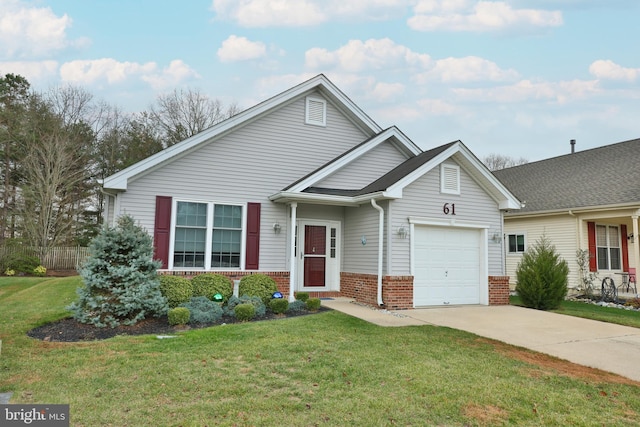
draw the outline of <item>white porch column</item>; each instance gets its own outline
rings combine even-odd
[[[289,302],[295,301],[295,297],[294,293],[296,280],[296,264],[297,258],[295,252],[296,225],[297,219],[297,202],[293,202],[290,204],[291,208],[291,221],[289,241],[290,255],[290,264],[289,271],[290,269],[289,298]]]
[[[633,242],[633,249],[634,265],[636,269],[636,281],[640,270],[640,240],[638,220],[639,216],[637,211],[636,214],[632,215],[632,221],[633,237],[634,235]]]

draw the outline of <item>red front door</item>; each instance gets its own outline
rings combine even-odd
[[[304,236],[304,250],[303,254],[304,260],[304,287],[325,287],[326,265],[326,226],[321,226],[305,225]]]

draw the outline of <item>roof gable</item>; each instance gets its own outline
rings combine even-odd
[[[461,141],[456,141],[418,154],[411,157],[384,175],[359,190],[322,188],[313,186],[314,173],[304,179],[299,181],[294,185],[271,197],[272,200],[295,200],[298,196],[302,200],[310,200],[314,195],[326,203],[333,197],[337,203],[348,204],[358,204],[373,198],[401,198],[403,189],[448,159],[452,159],[464,169],[499,205],[500,209],[519,209],[521,205],[520,201],[490,172],[482,162],[475,157]]]
[[[366,134],[374,135],[383,130],[328,79],[321,74],[285,91],[205,130],[173,146],[167,148],[133,165],[106,178],[103,183],[104,189],[121,190],[126,190],[129,180],[160,166],[168,161],[172,161],[206,143],[211,141],[249,122],[258,118],[279,107],[315,91],[319,92],[353,123]]]

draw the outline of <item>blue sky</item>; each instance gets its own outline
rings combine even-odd
[[[569,139],[576,139],[578,151],[640,137],[640,1],[636,0],[201,0],[176,1],[160,0],[0,0],[0,74],[13,73],[24,75],[37,91],[64,84],[80,85],[100,100],[132,112],[148,109],[158,95],[180,88],[194,88],[226,104],[235,103],[246,108],[322,72],[382,127],[396,125],[425,150],[460,138],[479,158],[494,153],[534,161],[570,152]]]

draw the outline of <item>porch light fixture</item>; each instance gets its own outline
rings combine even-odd
[[[632,233],[628,235],[627,238],[630,242],[630,243],[634,243],[634,234]]]
[[[495,232],[492,237],[492,241],[495,243],[500,243],[502,240],[502,238],[500,234],[501,233]]]
[[[400,226],[399,228],[398,226],[397,232],[398,236],[402,239],[404,239],[407,237],[408,233],[407,228],[404,226]]]
[[[272,227],[274,231],[275,234],[279,234],[281,230],[281,226],[280,226],[279,222],[275,222]]]

